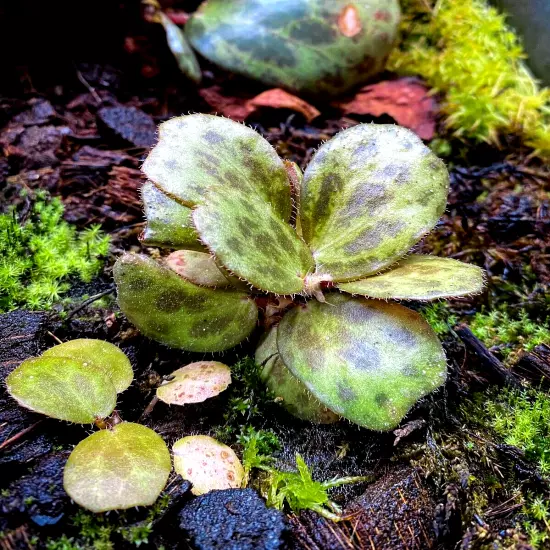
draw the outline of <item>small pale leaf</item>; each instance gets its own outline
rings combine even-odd
[[[258,311],[255,303],[247,294],[237,291],[200,287],[181,278],[168,268],[143,255],[126,254],[116,262],[113,273],[118,290],[118,300],[122,311],[145,335],[170,346],[190,351],[205,352],[222,351],[235,346],[247,337],[256,325]]]
[[[143,172],[164,192],[189,208],[202,203],[205,194],[210,187],[217,185],[256,195],[271,205],[273,212],[282,220],[288,221],[291,211],[290,188],[283,163],[271,145],[261,136],[249,127],[225,118],[203,114],[195,114],[172,119],[159,125],[159,141],[149,154],[143,165]]]
[[[388,267],[406,254],[413,245],[434,226],[445,209],[449,182],[449,177],[444,163],[431,152],[412,131],[392,125],[362,124],[343,131],[320,147],[305,172],[302,186],[300,204],[300,219],[304,239],[309,244],[317,265],[317,273],[326,275],[326,280],[347,281],[368,276]]]
[[[278,294],[294,294],[303,291],[306,274],[313,269],[313,261],[310,251],[291,226],[279,218],[268,203],[260,196],[225,187],[217,186],[208,194],[203,204],[197,207],[193,214],[193,218],[201,239],[225,267],[257,288]]]
[[[100,370],[110,378],[117,392],[121,392],[127,389],[130,385],[134,376],[133,370],[130,362],[128,358],[117,346],[105,341],[94,339],[76,339],[55,346],[47,350],[43,353],[42,357],[65,357],[76,360],[83,364],[84,366]]]
[[[50,417],[75,423],[88,424],[109,416],[116,406],[116,390],[110,378],[100,370],[86,366],[81,362],[71,358],[61,357],[40,357],[26,360],[5,379],[8,391],[17,401],[22,406]]]
[[[110,429],[101,430],[92,434],[77,445],[69,457],[64,472],[63,484],[66,491],[77,504],[96,513],[112,510],[152,505],[156,500],[165,486],[171,469],[170,453],[162,438],[152,430],[139,424],[123,422]]]
[[[411,255],[382,274],[351,282],[337,284],[338,288],[349,293],[358,294],[381,299],[400,299],[431,300],[441,298],[455,297],[476,294],[482,291],[484,286],[484,277],[482,268],[452,259],[420,255]]]
[[[232,449],[208,436],[202,435],[184,437],[173,444],[174,470],[185,479],[191,482],[193,486],[191,492],[195,495],[200,495],[215,490],[220,490],[240,487],[244,477],[244,470],[240,461]]]
[[[179,250],[172,253],[165,258],[166,265],[181,277],[197,285],[215,288],[224,288],[230,286],[230,283],[217,266],[215,260],[211,254],[196,251],[186,250]]]
[[[173,379],[157,388],[157,397],[165,403],[179,405],[202,402],[212,397],[216,396],[227,388],[231,382],[231,372],[228,366],[222,363],[214,361],[200,361],[185,366],[171,373]]]
[[[340,417],[325,406],[309,392],[305,385],[301,382],[286,368],[279,355],[277,345],[277,327],[273,327],[268,333],[256,350],[255,361],[261,368],[260,376],[270,390],[286,410],[298,418],[316,423],[329,424],[338,421]]]
[[[168,248],[177,248],[204,251],[204,248],[200,242],[192,222],[192,210],[170,198],[149,181],[143,186],[141,191],[145,214],[147,220],[146,227],[140,238],[144,245]]]
[[[284,364],[292,371],[321,402],[335,412],[360,425],[375,430],[389,430],[396,427],[412,406],[421,398],[442,384],[446,376],[446,360],[441,344],[430,326],[416,313],[398,304],[328,293],[325,303],[313,301],[290,310],[283,318],[278,328],[277,345]]]

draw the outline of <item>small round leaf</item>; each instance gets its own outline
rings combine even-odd
[[[241,487],[244,477],[244,470],[240,461],[232,449],[208,436],[202,435],[184,437],[173,445],[174,465],[175,471],[193,484],[191,491],[194,495],[201,495],[213,490],[218,490]]]
[[[165,384],[161,385],[157,390],[157,397],[165,403],[180,405],[202,402],[209,398],[216,396],[227,388],[231,382],[231,372],[228,366],[222,363],[214,361],[200,361],[185,366],[171,373],[171,375],[174,379]]]
[[[164,260],[167,266],[180,276],[196,285],[214,288],[224,288],[230,286],[230,283],[217,266],[215,260],[212,255],[207,253],[189,250],[178,250],[167,256]]]
[[[81,506],[96,513],[110,510],[131,508],[135,506],[148,506],[154,503],[165,486],[171,469],[170,453],[162,438],[154,431],[139,424],[124,422],[109,429],[101,430],[92,434],[77,445],[69,457],[65,468],[63,482],[65,490],[74,501]]]
[[[117,346],[105,341],[94,339],[76,339],[55,346],[45,351],[42,356],[45,357],[67,357],[81,362],[84,366],[100,370],[110,378],[117,392],[120,393],[129,387],[133,379],[134,375],[131,364],[128,358]]]
[[[96,420],[109,416],[116,406],[116,390],[110,378],[100,370],[86,366],[80,361],[65,357],[43,357],[27,359],[6,378],[7,390],[22,406],[50,417],[76,423],[92,423]]]

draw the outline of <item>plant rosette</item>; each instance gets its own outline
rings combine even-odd
[[[171,119],[159,127],[159,141],[142,165],[148,181],[142,190],[147,223],[142,239],[144,244],[192,252],[172,256],[161,264],[142,254],[126,254],[117,260],[114,271],[120,309],[145,335],[170,346],[196,352],[223,352],[245,340],[258,324],[259,313],[282,316],[274,335],[260,345],[258,356],[268,385],[281,388],[283,403],[292,411],[301,390],[323,409],[316,414],[310,409],[302,417],[327,419],[326,410],[369,429],[384,430],[395,428],[415,403],[446,380],[446,358],[436,334],[418,314],[392,300],[430,300],[481,293],[485,283],[482,269],[447,258],[410,254],[411,248],[437,223],[446,206],[450,178],[445,166],[412,131],[393,125],[361,124],[343,131],[320,147],[302,175],[294,163],[284,163],[266,140],[250,128],[217,116],[196,114]]]

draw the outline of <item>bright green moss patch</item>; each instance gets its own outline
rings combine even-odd
[[[101,233],[97,225],[80,232],[62,219],[64,207],[59,199],[47,200],[44,194],[37,194],[37,200],[32,207],[30,213],[20,220],[14,211],[0,216],[0,312],[9,311],[19,307],[30,309],[47,309],[64,293],[69,290],[72,277],[88,282],[98,273],[102,265],[102,257],[107,254],[109,246],[109,238]]]
[[[516,34],[506,25],[505,17],[483,0],[446,0],[436,2],[432,0],[403,0],[402,5],[404,13],[402,26],[403,40],[399,49],[394,50],[388,64],[390,69],[400,72],[420,75],[437,91],[445,94],[442,107],[448,127],[456,137],[498,144],[499,135],[514,133],[521,135],[527,143],[545,157],[550,156],[550,89],[540,89],[523,64],[525,54]]]
[[[436,334],[441,337],[447,334],[450,328],[454,327],[458,323],[458,319],[456,315],[452,313],[448,305],[444,302],[435,302],[423,307],[420,311],[421,314],[430,325]]]

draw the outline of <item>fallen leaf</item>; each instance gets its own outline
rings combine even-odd
[[[237,121],[243,121],[251,111],[246,105],[248,98],[244,98],[224,95],[220,86],[212,86],[208,88],[203,88],[198,91],[203,100],[217,113]]]
[[[418,420],[413,420],[407,423],[400,428],[393,431],[393,433],[396,437],[394,442],[394,446],[397,446],[400,441],[418,429],[422,428],[425,424],[425,419],[416,419]]]
[[[246,107],[250,109],[250,112],[260,107],[281,108],[292,110],[302,114],[308,122],[320,115],[320,111],[310,104],[302,99],[279,88],[274,88],[261,93],[245,103]]]
[[[397,123],[414,131],[421,139],[430,140],[435,136],[435,118],[439,107],[434,97],[429,95],[429,90],[422,82],[415,78],[408,77],[394,80],[381,82],[364,87],[349,101],[342,101],[333,103],[334,106],[343,110],[344,114],[371,115],[376,117],[386,114],[394,118]]]

